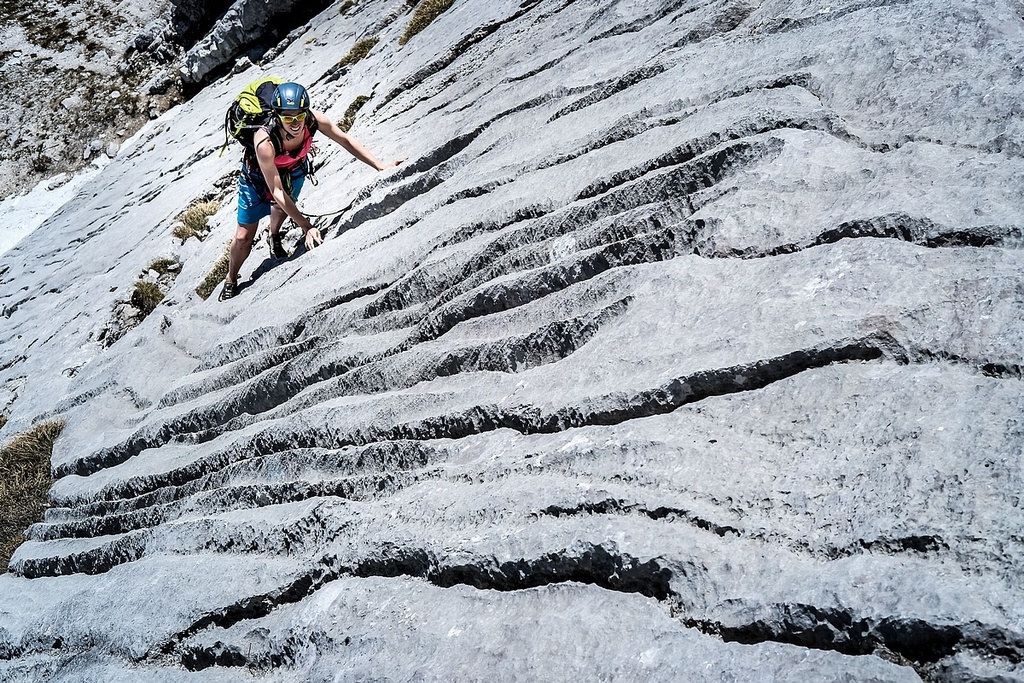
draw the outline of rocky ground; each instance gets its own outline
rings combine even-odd
[[[161,0],[157,2],[99,2],[95,0],[77,0],[29,4],[4,0],[0,2],[0,92],[4,92],[4,106],[0,108],[0,198],[24,193],[43,179],[77,171],[99,155],[116,156],[122,143],[144,124],[182,101],[241,58],[251,63],[262,59],[272,49],[286,45],[288,32],[303,24],[328,4],[321,0],[299,3],[289,0],[253,0],[198,2],[191,0]]]
[[[158,68],[156,56],[135,49],[144,42],[145,28],[166,13],[170,3],[113,3],[82,0],[75,2],[18,3],[5,0],[0,6],[4,21],[0,29],[0,92],[4,92],[4,106],[0,108],[0,198],[26,191],[44,178],[81,169],[90,158],[100,154],[116,156],[123,140],[178,99],[170,85],[151,93],[145,84]],[[169,50],[161,56],[166,61],[173,56]]]
[[[11,417],[0,438],[57,415],[68,425],[55,446],[52,507],[0,579],[0,673],[14,681],[650,680],[655,681],[1011,681],[1024,679],[1023,397],[1024,337],[1021,74],[1024,27],[1020,3],[916,0],[460,1],[403,46],[410,5],[395,1],[331,5],[267,58],[266,67],[308,83],[315,103],[335,119],[364,97],[352,132],[382,158],[411,158],[382,177],[325,143],[319,180],[302,198],[328,235],[323,247],[276,262],[256,252],[243,270],[240,296],[224,304],[194,293],[234,231],[230,155],[218,156],[223,102],[261,71],[254,67],[212,82],[181,107],[148,124],[90,188],[51,219],[41,233],[0,258],[0,399]],[[161,255],[182,264],[164,299],[142,323],[109,346],[96,341],[126,289]],[[175,217],[216,188],[224,195],[205,241],[172,239]],[[377,39],[366,58],[339,71],[339,62],[364,39]]]

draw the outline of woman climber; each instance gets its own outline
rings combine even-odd
[[[305,248],[311,249],[323,242],[320,232],[298,209],[295,204],[310,168],[313,137],[318,130],[347,150],[352,156],[380,171],[397,166],[404,162],[405,158],[387,163],[381,162],[357,140],[343,131],[321,112],[311,109],[308,93],[302,85],[292,82],[278,84],[271,100],[273,115],[267,124],[256,129],[252,139],[254,152],[245,155],[238,183],[237,229],[230,246],[228,271],[219,299],[223,301],[237,295],[237,280],[241,266],[250,253],[260,219],[269,215],[270,250],[272,258],[283,258],[288,256],[281,242],[280,230],[285,218],[290,217],[303,231]]]

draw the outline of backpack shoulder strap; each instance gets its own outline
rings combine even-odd
[[[270,125],[266,124],[256,127],[257,130],[264,130],[268,135],[274,150],[275,157],[279,155],[283,147],[279,132],[271,121]],[[254,141],[244,147],[243,164],[253,170],[258,172],[259,166]]]

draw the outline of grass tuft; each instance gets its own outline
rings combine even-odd
[[[65,424],[60,420],[44,422],[16,436],[0,449],[0,563],[6,568],[16,548],[26,540],[25,531],[31,524],[41,521],[46,508],[48,491],[52,485],[51,460],[53,446]]]
[[[220,209],[219,203],[215,201],[207,201],[195,204],[190,207],[177,218],[178,223],[172,228],[172,235],[183,242],[192,237],[197,237],[201,242],[209,231],[206,220]]]
[[[148,265],[146,270],[152,270],[161,275],[165,275],[173,270],[176,270],[177,262],[175,259],[168,257],[162,257],[155,260]]]
[[[352,48],[347,55],[342,58],[336,65],[336,67],[341,67],[353,65],[366,57],[379,40],[376,36],[358,41]]]
[[[410,39],[423,30],[434,20],[454,4],[454,0],[421,0],[416,6],[412,18],[403,35],[399,40],[400,45],[406,44]]]
[[[149,315],[156,307],[164,297],[164,294],[156,283],[148,282],[139,280],[135,282],[133,291],[131,297],[131,304],[140,310],[144,317]]]
[[[348,132],[354,124],[358,112],[367,101],[371,98],[367,96],[358,96],[348,107],[342,119],[337,123],[344,132]]]
[[[202,299],[206,300],[221,282],[223,282],[228,272],[229,262],[229,256],[230,244],[229,246],[200,284],[195,291]]]

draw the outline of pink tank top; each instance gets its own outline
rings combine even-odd
[[[275,166],[280,169],[292,170],[302,164],[311,149],[313,142],[313,138],[307,126],[303,128],[304,138],[303,143],[299,149],[293,152],[286,151],[281,154],[276,156],[274,160]]]

